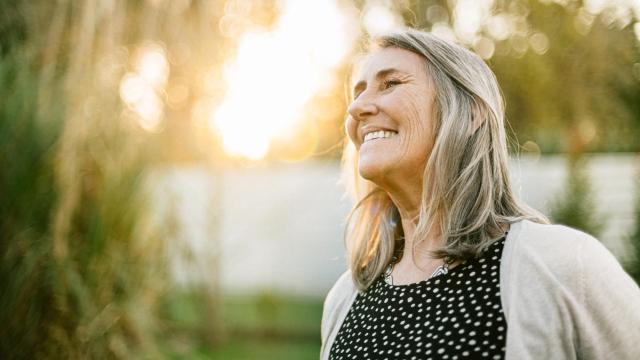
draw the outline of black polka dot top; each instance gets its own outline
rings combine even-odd
[[[391,285],[384,281],[384,273],[364,292],[358,294],[341,327],[330,350],[329,359],[504,359],[506,336],[506,324],[500,300],[499,275],[501,253],[506,239],[506,234],[501,239],[491,244],[481,257],[463,262],[450,269],[448,273],[437,275],[421,282],[403,285]]]

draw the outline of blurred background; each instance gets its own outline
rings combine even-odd
[[[517,193],[528,203],[552,217],[553,221],[585,230],[599,238],[637,281],[640,277],[640,0],[359,0],[218,0],[85,0],[1,0],[0,8],[0,307],[0,357],[4,359],[132,358],[137,359],[317,359],[319,350],[322,300],[346,265],[343,242],[344,220],[352,204],[340,179],[339,164],[344,136],[346,78],[351,60],[367,37],[392,28],[413,26],[459,42],[483,57],[496,73],[506,99],[512,173]]]

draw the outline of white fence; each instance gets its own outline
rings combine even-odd
[[[216,279],[218,274],[223,288],[229,292],[254,292],[264,290],[311,296],[324,296],[337,277],[345,268],[343,233],[346,216],[351,206],[339,181],[339,166],[337,162],[317,162],[310,162],[228,170],[223,174],[208,168],[175,168],[164,170],[163,181],[158,186],[159,210],[164,213],[173,203],[177,220],[176,233],[168,247],[173,272],[179,283],[199,282]],[[633,227],[633,211],[637,188],[634,184],[640,161],[636,154],[597,154],[589,157],[588,171],[597,205],[594,211],[605,219],[606,225],[600,239],[620,260],[625,260],[627,244],[625,237]],[[512,159],[511,168],[515,189],[519,196],[536,209],[548,214],[551,201],[562,192],[567,176],[565,157],[559,156],[548,156],[537,158],[524,156],[518,161]]]

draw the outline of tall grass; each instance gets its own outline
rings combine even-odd
[[[24,29],[24,36],[2,37],[2,56],[0,60],[0,140],[3,149],[0,155],[0,257],[0,322],[0,358],[45,358],[50,359],[159,357],[155,339],[162,329],[157,316],[159,302],[167,287],[161,235],[171,231],[152,221],[147,180],[148,172],[166,156],[159,137],[140,128],[121,100],[119,92],[120,79],[129,68],[135,47],[161,33],[161,11],[144,3],[119,1],[57,2],[36,1],[6,5],[14,16],[0,28]]]
[[[3,357],[28,357],[44,344],[38,344],[47,337],[55,317],[60,315],[54,304],[56,300],[55,280],[50,277],[57,268],[52,255],[52,236],[50,226],[50,216],[59,196],[53,187],[54,179],[53,153],[56,140],[60,132],[60,105],[49,109],[50,116],[46,119],[39,118],[34,103],[38,98],[38,75],[30,66],[24,66],[28,59],[23,49],[15,49],[12,44],[0,61],[0,81],[3,85],[0,89],[0,141],[4,150],[0,153],[0,225],[0,248],[2,259],[0,263],[0,320],[4,326],[0,327],[0,351]]]

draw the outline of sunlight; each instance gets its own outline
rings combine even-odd
[[[367,32],[371,35],[374,35],[395,29],[403,25],[402,19],[393,10],[390,2],[369,1],[364,9],[363,22]]]
[[[510,36],[513,31],[513,22],[507,14],[498,14],[492,16],[488,18],[485,26],[490,35],[495,39],[501,41],[506,39]]]
[[[158,94],[163,91],[169,75],[169,65],[164,51],[162,47],[156,44],[148,44],[140,48],[135,61],[134,71],[124,75],[121,81],[119,90],[121,98],[130,110],[132,110],[137,116],[138,125],[146,131],[159,131],[163,112],[163,103]]]
[[[167,80],[169,71],[169,65],[165,56],[164,50],[158,44],[151,44],[144,47],[141,51],[136,64],[136,69],[140,76],[150,84],[155,87],[164,86]]]
[[[620,29],[622,29],[634,21],[636,25],[640,20],[640,1],[636,0],[585,0],[583,7],[588,12],[592,14],[599,14],[603,16],[604,23],[608,26],[614,25]],[[636,37],[640,42],[640,34]]]
[[[466,43],[470,44],[475,42],[482,25],[490,15],[493,4],[493,0],[461,0],[456,3],[453,16],[454,20],[454,30],[459,39]]]
[[[454,42],[458,41],[457,40],[456,36],[453,30],[448,24],[443,22],[438,22],[440,23],[436,23],[432,26],[431,33],[436,36],[448,41]]]
[[[225,66],[224,76],[227,86],[224,101],[211,115],[209,124],[212,130],[221,133],[224,149],[228,154],[256,160],[266,156],[273,138],[287,134],[301,118],[301,112],[306,104],[318,91],[331,85],[334,80],[334,71],[351,47],[358,34],[345,10],[338,7],[334,1],[323,1],[305,2],[289,0],[281,2],[280,15],[272,31],[254,31],[246,33],[240,39],[235,59]]]

